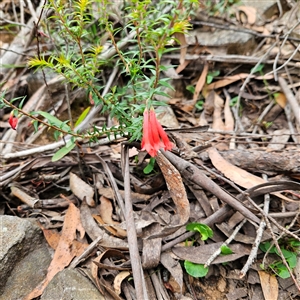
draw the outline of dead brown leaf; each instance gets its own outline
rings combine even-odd
[[[184,33],[179,33],[179,32],[174,34],[175,40],[176,38],[181,47],[180,48],[180,65],[183,65],[185,62],[185,58],[187,51],[187,47],[188,45],[186,41]]]
[[[276,97],[276,102],[280,107],[284,109],[286,105],[287,101],[286,97],[284,93],[279,93]]]
[[[208,64],[206,63],[205,62],[203,70],[198,80],[196,85],[195,90],[193,97],[194,104],[195,104],[203,87],[204,87],[206,79],[208,72]]]
[[[222,98],[214,91],[212,91],[214,99],[214,105],[213,120],[212,129],[219,130],[224,130],[225,128],[224,121],[223,123],[222,116],[223,106],[224,102]]]
[[[276,277],[271,275],[266,272],[261,270],[262,271],[258,271],[259,277],[260,277],[261,285],[263,291],[264,297],[265,300],[277,300],[278,298],[278,283]]]
[[[176,206],[177,213],[180,218],[180,224],[185,224],[189,220],[190,212],[190,207],[185,188],[183,184],[181,176],[179,172],[168,160],[160,151],[156,158],[158,164],[162,172],[172,199]]]
[[[57,247],[58,246],[61,235],[56,231],[58,230],[51,230],[42,228],[43,233],[46,240],[50,247],[55,250]]]
[[[210,147],[207,151],[214,167],[223,173],[225,177],[229,178],[231,180],[235,183],[247,189],[266,182],[265,180],[246,171],[230,163],[223,158],[215,148]],[[292,201],[292,200],[283,195],[278,192],[270,193],[280,198],[287,201]]]
[[[238,20],[243,23],[247,23],[251,25],[255,24],[256,20],[256,8],[249,6],[239,6],[237,15],[236,15]],[[246,16],[246,20],[243,20],[243,18],[242,14],[245,14]]]
[[[120,223],[112,219],[113,209],[113,208],[112,204],[110,200],[104,196],[101,196],[100,199],[99,211],[101,219],[101,221],[98,217],[100,216],[94,216],[94,217],[99,223],[102,224],[109,225],[105,228],[115,235],[119,237],[124,238],[128,235],[127,234],[126,230],[122,229],[119,227]]]
[[[208,91],[211,90],[216,89],[227,86],[228,85],[235,82],[240,80],[243,79],[247,78],[250,75],[247,73],[242,73],[235,75],[226,77],[226,78],[220,80],[212,83],[207,86],[206,88]]]
[[[182,293],[183,287],[183,273],[182,268],[178,260],[174,259],[172,256],[171,252],[163,252],[161,255],[161,262],[164,267],[168,270],[175,280],[180,288],[180,293]]]
[[[228,178],[237,184],[245,188],[250,188],[256,185],[260,184],[265,183],[265,180],[246,171],[240,168],[233,165],[224,159],[215,148],[211,147],[207,151],[214,167],[218,169],[220,171]]]
[[[226,97],[226,99],[224,109],[225,127],[223,128],[227,131],[233,131],[234,129],[234,120],[232,112],[230,106],[230,97]]]
[[[128,277],[129,275],[130,277],[130,272],[126,271],[121,271],[115,278],[114,280],[114,284],[113,284],[115,292],[119,295],[121,294],[121,285],[124,279]]]
[[[221,247],[222,242],[211,244],[207,244],[196,247],[173,247],[172,250],[173,253],[183,260],[188,260],[194,263],[201,264],[205,264],[210,257],[212,253],[213,253]],[[217,257],[211,264],[217,264],[236,260],[246,255],[249,255],[251,247],[246,245],[240,244],[230,244],[229,246],[233,253],[233,254],[226,255]]]
[[[57,273],[65,268],[72,260],[81,251],[80,255],[88,245],[81,244],[84,246],[78,252],[78,247],[73,243],[76,239],[76,234],[77,230],[80,234],[80,237],[83,238],[85,233],[81,223],[80,216],[80,212],[78,208],[71,202],[66,213],[64,223],[62,230],[61,236],[58,244],[52,261],[50,264],[46,278],[31,292],[22,300],[29,300],[37,297],[41,295],[48,284]]]

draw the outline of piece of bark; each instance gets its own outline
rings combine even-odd
[[[232,150],[224,151],[220,152],[223,158],[234,165],[246,170],[251,171],[260,172],[269,174],[286,173],[300,173],[300,161],[299,154],[298,150],[293,151],[271,152],[262,151],[256,150]]]

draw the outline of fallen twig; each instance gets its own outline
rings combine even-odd
[[[211,192],[221,200],[233,207],[243,215],[249,220],[256,224],[260,223],[260,220],[251,212],[240,202],[230,194],[221,189],[216,183],[211,180],[202,172],[196,167],[192,164],[176,156],[170,152],[166,152],[162,150],[162,152],[170,161],[180,172],[183,178],[196,184]]]
[[[122,146],[123,168],[124,186],[125,192],[125,216],[127,232],[127,236],[129,248],[129,251],[132,269],[137,300],[148,300],[148,298],[144,276],[142,268],[141,259],[139,252],[137,241],[137,236],[136,229],[134,221],[133,210],[130,194],[130,184],[129,161],[128,146]]]
[[[254,244],[253,245],[250,253],[248,257],[247,261],[244,266],[240,272],[240,276],[241,278],[245,276],[250,267],[254,260],[257,256],[258,248],[262,238],[264,230],[265,230],[266,224],[264,220],[261,220],[261,222],[258,229],[257,228],[257,233]],[[264,208],[263,210],[266,215],[268,214],[269,210],[270,199],[270,195],[266,193],[264,203]],[[267,176],[263,176],[263,179],[267,180]]]

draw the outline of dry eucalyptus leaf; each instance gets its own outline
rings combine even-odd
[[[212,91],[214,98],[214,105],[213,120],[212,129],[220,130],[224,130],[225,128],[224,121],[223,123],[222,115],[224,104],[224,100],[214,91]]]
[[[180,287],[181,292],[182,292],[183,286],[183,273],[182,268],[178,260],[176,260],[172,257],[172,253],[170,252],[163,252],[161,255],[161,262],[164,267],[168,270]]]
[[[119,295],[121,294],[121,285],[123,280],[129,276],[130,276],[130,272],[126,271],[122,271],[115,277],[114,282],[114,288],[115,292]]]
[[[228,178],[237,184],[247,189],[266,182],[265,180],[246,171],[232,164],[224,159],[215,148],[211,147],[207,151],[214,167],[224,174],[224,176]],[[292,200],[283,195],[278,192],[270,193],[280,198],[287,201],[291,201]]]
[[[179,172],[160,151],[156,158],[158,164],[162,172],[166,182],[170,195],[176,206],[177,213],[179,216],[181,225],[185,224],[189,220],[190,212],[190,207],[186,192],[186,190]]]
[[[260,277],[261,285],[263,291],[264,297],[265,300],[271,300],[278,299],[278,284],[277,279],[275,276],[271,275],[264,271],[258,271],[259,277]]]
[[[172,250],[173,253],[183,260],[188,260],[194,263],[201,264],[205,264],[210,257],[212,253],[213,253],[222,246],[222,242],[211,244],[207,244],[196,247],[173,247]],[[211,264],[216,264],[234,261],[246,255],[249,255],[251,247],[246,245],[240,244],[230,244],[229,247],[233,252],[233,254],[218,256]]]

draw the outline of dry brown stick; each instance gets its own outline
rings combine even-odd
[[[122,146],[123,170],[124,183],[125,195],[125,216],[127,232],[127,236],[129,247],[129,251],[135,287],[137,300],[148,300],[146,285],[143,274],[141,259],[139,252],[137,241],[137,236],[136,229],[134,221],[133,210],[131,199],[130,190],[130,181],[129,162],[129,158],[128,147],[125,145]]]
[[[279,77],[278,80],[279,84],[287,99],[290,105],[294,115],[299,125],[300,125],[300,108],[298,103],[294,95],[288,86],[288,85],[285,79],[281,77]]]
[[[170,299],[168,295],[165,291],[163,285],[160,283],[158,278],[154,270],[150,270],[151,274],[150,276],[154,287],[156,292],[157,300],[168,300]]]
[[[261,63],[268,64],[273,64],[274,60],[272,59],[268,59],[264,56],[261,58],[253,56],[239,55],[204,55],[190,54],[186,54],[185,58],[186,60],[190,60],[197,61],[195,60],[204,61],[221,62],[225,63],[242,64],[253,64],[257,65]],[[167,54],[163,56],[165,57],[163,58],[175,59],[180,59],[180,55],[178,54]],[[299,64],[293,62],[289,62],[287,66],[292,66],[298,69],[299,68]],[[286,61],[280,60],[279,63],[283,63]],[[249,76],[252,77],[250,76],[255,77],[254,75]]]
[[[258,210],[261,214],[262,215],[269,220],[279,229],[285,233],[285,234],[290,236],[300,242],[300,237],[295,234],[291,232],[286,228],[280,225],[274,218],[269,215],[266,215],[262,209],[249,197],[246,197],[249,202]]]
[[[255,224],[259,224],[260,220],[251,212],[240,202],[235,198],[231,195],[219,187],[216,183],[211,180],[200,170],[192,164],[184,160],[170,152],[166,152],[162,150],[162,152],[170,161],[180,172],[183,178],[196,184],[207,190],[212,193],[216,196],[221,200],[228,204],[239,212],[250,221],[251,221]]]

